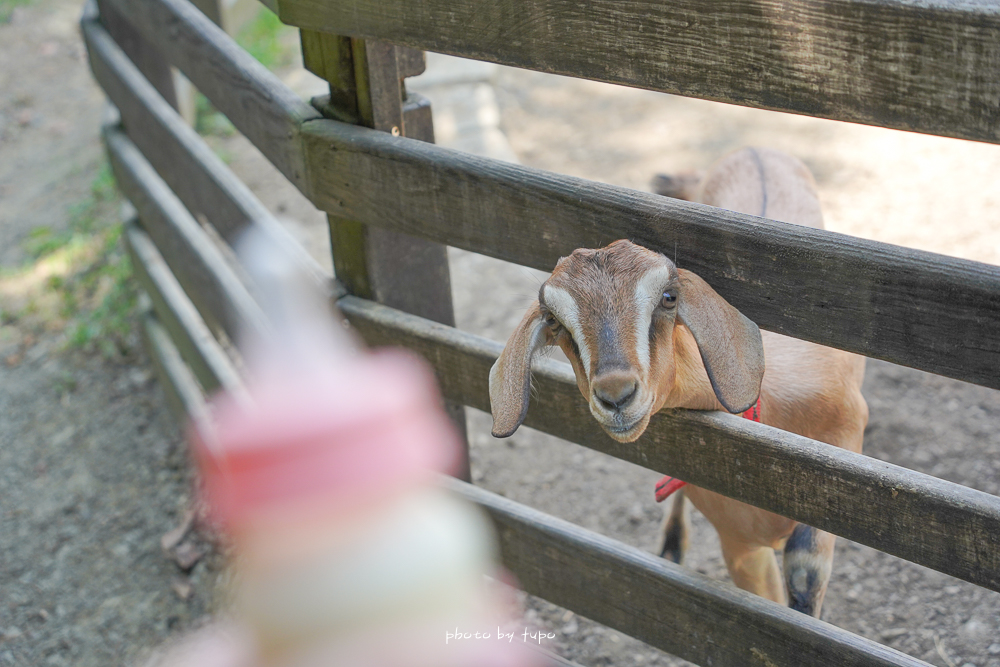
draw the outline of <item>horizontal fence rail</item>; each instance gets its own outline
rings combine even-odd
[[[1000,388],[1000,267],[930,253],[774,221],[480,157],[324,119],[306,125],[303,136],[313,182],[312,200],[321,208],[338,215],[545,270],[578,247],[597,248],[623,237],[673,257],[676,248],[679,265],[696,272],[761,328],[995,388]]]
[[[634,443],[619,443],[606,435],[591,416],[568,365],[547,359],[535,363],[532,398],[524,424],[613,456],[797,520],[996,591],[1000,591],[1000,498],[725,413],[667,409],[654,415],[644,436]],[[432,363],[446,398],[489,412],[488,374],[503,345],[356,297],[344,297],[338,304],[355,329],[372,345],[400,345],[418,352]]]
[[[247,186],[236,177],[226,178],[231,173],[222,162],[147,80],[97,20],[83,20],[82,28],[92,69],[96,79],[117,108],[127,130],[133,128],[130,137],[172,189],[194,215],[204,215],[226,240],[232,241],[248,220],[269,218],[271,214],[259,202],[248,207],[234,205],[238,200],[255,201]]]
[[[316,204],[330,213],[546,270],[576,247],[599,247],[622,237],[671,254],[677,246],[681,265],[698,273],[749,317],[766,329],[1000,389],[1000,268],[753,217],[474,156],[333,121],[316,120],[287,135],[286,143],[304,142],[303,150],[257,143],[266,155],[293,153],[308,163],[310,187],[295,181]],[[271,104],[271,117],[285,116],[280,124],[293,126],[307,115],[269,73],[256,72],[250,82],[237,85],[242,71],[255,70],[244,53],[217,27],[183,8],[184,0],[137,0],[131,13],[146,5],[163,5],[152,14],[168,12],[178,34],[197,36],[211,45],[174,38],[147,25],[147,36],[180,64],[197,68],[199,53],[213,53],[209,96],[222,109],[243,103],[251,109]],[[125,68],[109,59],[94,65],[111,83],[109,93],[137,120],[148,116],[153,93],[126,84]],[[112,50],[104,47],[91,54],[98,61]],[[249,131],[249,139],[259,143],[261,136]]]
[[[287,88],[276,76],[240,47],[218,26],[187,0],[106,0],[126,19],[203,93],[218,110],[225,114],[238,130],[250,139],[287,178],[301,189],[306,189],[306,175],[299,148],[297,133],[303,121],[320,117],[319,113]]]
[[[776,666],[801,667],[834,667],[892,665],[922,666],[926,663],[818,620],[730,586],[721,584],[680,566],[458,480],[448,480],[447,487],[487,510],[498,526],[504,565],[514,573],[523,589],[694,663],[719,667]]]
[[[140,221],[202,317],[212,326],[224,331],[232,341],[250,332],[266,332],[267,326],[262,311],[223,253],[158,175],[142,154],[122,131],[113,125],[107,125],[103,132],[111,165],[119,187],[136,208]]]
[[[141,323],[141,332],[159,378],[164,387],[170,407],[178,421],[188,421],[204,433],[210,427],[211,417],[200,388],[191,370],[184,362],[179,351],[167,331],[157,319],[147,304],[144,305]]]
[[[189,211],[197,217],[202,216],[231,244],[250,224],[273,236],[286,235],[280,225],[250,190],[211,149],[204,141],[158,93],[97,21],[85,18],[81,23],[92,68],[98,81],[116,107],[123,123],[131,139]],[[317,283],[329,282],[329,278],[318,264],[300,247],[295,260]]]
[[[921,0],[590,0],[500,0],[488,3],[441,0],[276,0],[277,13],[284,22],[322,32],[378,39],[422,49],[508,65],[744,105],[982,141],[1000,143],[1000,7],[994,2],[928,2]]]
[[[232,393],[241,391],[242,383],[231,362],[203,320],[149,237],[141,228],[136,220],[126,223],[124,236],[135,276],[150,299],[158,320],[169,333],[181,356],[191,369],[207,394],[221,388]]]

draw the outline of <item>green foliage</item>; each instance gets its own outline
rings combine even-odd
[[[92,263],[81,270],[72,281],[62,285],[60,289],[63,299],[64,311],[71,320],[69,340],[71,345],[84,349],[97,349],[110,359],[128,354],[128,339],[133,323],[133,315],[137,302],[137,293],[133,285],[130,259],[121,246],[122,225],[116,225],[102,231],[93,238],[98,253]]]
[[[100,204],[114,202],[117,198],[114,177],[108,164],[104,163],[91,184],[91,199],[71,205],[67,211],[68,225],[66,230],[54,231],[49,226],[40,226],[30,232],[23,245],[25,251],[32,259],[37,260],[50,255],[59,250],[83,245],[96,228],[101,211]]]
[[[104,162],[99,170],[97,175],[91,185],[91,192],[95,201],[110,201],[117,198],[116,182],[112,171],[109,164]]]
[[[52,254],[70,244],[74,238],[74,233],[70,230],[55,232],[48,226],[41,226],[32,230],[24,241],[23,246],[26,253],[35,260]]]
[[[11,19],[15,8],[19,6],[25,6],[30,4],[31,0],[0,0],[0,25],[8,23]]]
[[[67,230],[57,232],[45,226],[32,230],[23,246],[33,261],[19,271],[0,277],[0,288],[5,292],[19,295],[20,308],[5,307],[4,317],[31,326],[65,330],[68,346],[101,353],[112,359],[127,355],[137,301],[129,258],[121,243],[122,225],[112,221],[119,201],[111,169],[105,164],[94,177],[87,200],[69,207]]]
[[[297,35],[297,30],[283,24],[273,12],[266,8],[262,8],[255,19],[242,28],[236,37],[236,41],[256,59],[262,64],[270,69],[285,65],[290,64],[293,51],[289,44],[294,42]]]

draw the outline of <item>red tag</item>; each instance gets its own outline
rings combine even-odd
[[[747,410],[743,412],[741,416],[746,419],[756,422],[760,423],[760,399],[758,396],[756,403]]]
[[[661,502],[688,483],[669,476],[665,476],[657,483],[655,491],[656,502]]]

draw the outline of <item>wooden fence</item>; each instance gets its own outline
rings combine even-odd
[[[302,262],[368,342],[409,346],[432,362],[457,423],[463,423],[462,404],[488,410],[488,372],[502,346],[454,328],[445,244],[545,270],[576,247],[598,247],[623,237],[657,250],[683,245],[691,268],[762,328],[1000,389],[1000,268],[776,222],[435,147],[428,103],[406,92],[401,80],[422,71],[422,49],[704,98],[1000,144],[1000,11],[985,4],[839,0],[629,1],[507,0],[495,3],[411,0],[269,0],[283,21],[300,27],[306,66],[330,82],[330,95],[310,107],[186,0],[91,0],[81,21],[92,69],[116,109],[102,131],[118,183],[137,211],[125,234],[137,276],[151,304],[142,321],[148,344],[177,412],[207,424],[204,395],[220,387],[242,392],[241,377],[222,344],[242,329],[267,326],[252,293],[213,235],[230,242],[248,224],[274,231],[279,224],[177,113],[161,73],[166,63],[179,69],[302,192],[330,216],[336,283],[303,254]],[[625,445],[609,439],[589,416],[567,366],[543,360],[534,369],[539,391],[525,424],[1000,592],[1000,498],[726,414],[677,410],[658,413],[640,442]],[[924,665],[919,660],[456,480],[454,490],[489,510],[499,526],[504,562],[531,592],[687,660],[706,665]]]

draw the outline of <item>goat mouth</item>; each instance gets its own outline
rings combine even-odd
[[[644,432],[649,420],[649,415],[645,415],[628,425],[610,424],[601,423],[602,428],[614,439],[620,442],[633,442]]]

